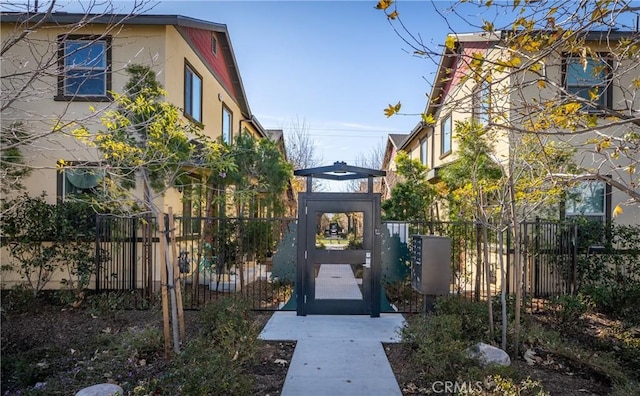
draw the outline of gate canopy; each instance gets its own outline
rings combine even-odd
[[[373,185],[372,181],[373,177],[381,177],[386,175],[385,171],[381,170],[365,168],[348,165],[344,162],[337,161],[332,165],[320,167],[295,170],[294,173],[295,176],[303,176],[307,178],[307,192],[312,192],[312,179],[314,178],[340,181],[349,180],[361,179],[368,178],[368,191],[372,193]]]

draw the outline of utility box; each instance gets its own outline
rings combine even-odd
[[[437,295],[448,295],[450,291],[452,273],[451,268],[451,239],[447,237],[434,236],[430,235],[412,235],[411,253],[412,257],[411,267],[412,285],[415,290],[424,295],[434,296]]]

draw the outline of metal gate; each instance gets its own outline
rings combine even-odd
[[[367,314],[377,318],[380,313],[380,249],[381,245],[380,194],[373,193],[373,176],[378,176],[381,171],[352,167],[337,162],[334,166],[296,171],[296,175],[307,176],[307,192],[299,194],[299,214],[297,268],[297,315],[318,314]],[[369,178],[367,192],[355,193],[338,193],[312,192],[311,177],[339,180]]]

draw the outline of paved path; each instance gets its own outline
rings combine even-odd
[[[321,264],[315,282],[315,299],[335,299],[358,300],[362,300],[363,296],[351,267],[349,264]]]
[[[290,365],[281,396],[356,396],[360,395],[381,396],[401,396],[401,392],[382,346],[382,342],[399,342],[398,330],[405,324],[401,314],[383,314],[378,318],[372,318],[368,316],[322,315],[296,316],[295,312],[278,311],[274,313],[260,335],[261,340],[296,340],[297,344]]]

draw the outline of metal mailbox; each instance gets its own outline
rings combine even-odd
[[[411,269],[412,283],[413,288],[421,294],[433,296],[438,295],[448,295],[450,291],[452,273],[451,268],[451,239],[446,237],[427,235],[412,235],[411,251],[412,255]]]

